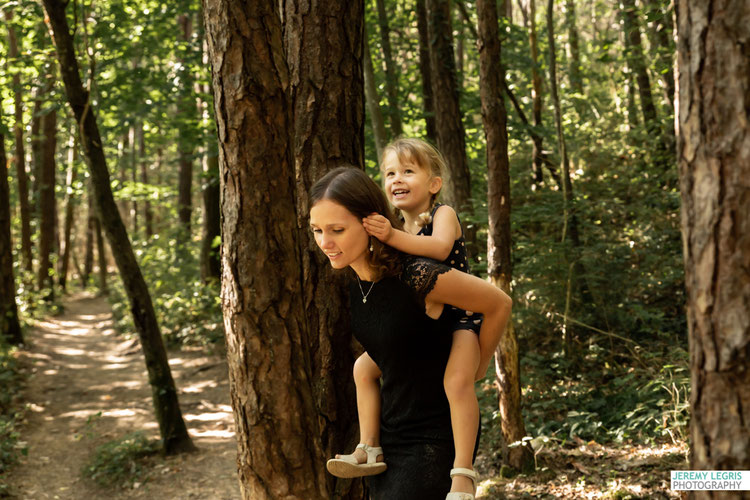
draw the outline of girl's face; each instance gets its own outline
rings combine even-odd
[[[359,270],[367,270],[368,266],[366,258],[369,238],[360,219],[343,206],[331,200],[324,199],[317,202],[310,210],[310,226],[313,232],[317,245],[327,256],[333,268],[340,270],[350,265],[361,278],[363,275]]]
[[[385,154],[382,162],[385,179],[385,191],[389,201],[393,206],[404,212],[418,214],[428,209],[433,195],[437,194],[442,186],[442,179],[438,177],[433,177],[429,171],[410,159],[401,163],[396,152],[391,150]]]

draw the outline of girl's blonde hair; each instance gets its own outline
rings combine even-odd
[[[385,147],[382,154],[383,159],[391,151],[395,153],[400,163],[412,163],[429,172],[431,177],[441,177],[446,168],[444,159],[440,152],[433,146],[424,140],[417,138],[398,138]],[[419,214],[419,221],[422,228],[432,221],[431,214],[440,191],[438,192],[432,195],[430,205],[427,211]],[[400,211],[396,208],[396,214],[400,216]]]

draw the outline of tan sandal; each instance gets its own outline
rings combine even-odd
[[[381,447],[372,447],[364,443],[360,443],[355,449],[361,449],[366,453],[367,459],[366,463],[359,463],[355,455],[356,454],[342,455],[338,458],[328,460],[327,465],[327,470],[333,475],[340,478],[350,478],[368,476],[379,474],[383,472],[387,469],[385,462],[378,462],[377,457],[384,454]]]
[[[450,472],[451,479],[455,476],[464,476],[471,479],[474,487],[474,491],[476,492],[476,487],[478,476],[475,470],[463,468],[453,468]],[[473,494],[462,492],[452,492],[448,493],[445,500],[475,500],[475,495]]]

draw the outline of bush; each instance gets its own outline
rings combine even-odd
[[[146,458],[156,454],[160,451],[159,440],[148,440],[140,431],[126,435],[120,439],[111,441],[97,447],[92,457],[84,466],[82,470],[82,475],[92,480],[101,486],[106,487],[114,486],[119,487],[131,486],[135,483],[145,481],[147,477],[147,471],[144,464]]]

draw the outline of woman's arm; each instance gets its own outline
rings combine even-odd
[[[367,232],[382,242],[404,253],[431,258],[442,262],[449,256],[455,240],[461,235],[461,230],[457,215],[451,207],[443,205],[436,212],[433,218],[433,234],[429,236],[412,235],[404,231],[392,228],[388,219],[378,214],[373,214],[362,220]]]
[[[479,337],[480,353],[480,362],[475,379],[480,380],[485,374],[497,346],[504,332],[511,313],[512,300],[506,293],[488,282],[466,273],[452,269],[447,272],[439,275],[432,290],[427,295],[425,299],[426,313],[432,317],[439,315],[442,310],[442,306],[449,305],[484,315]]]

